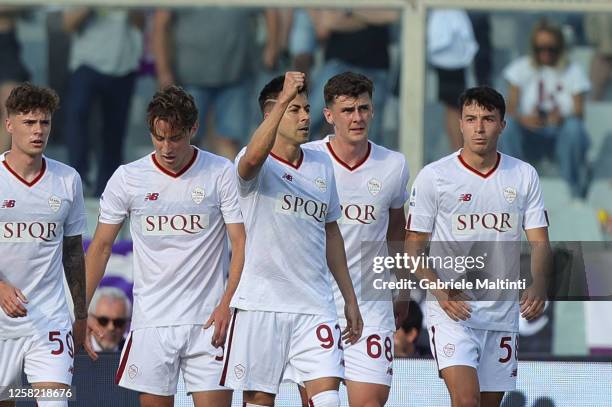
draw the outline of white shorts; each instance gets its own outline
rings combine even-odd
[[[393,331],[374,327],[364,327],[362,335],[358,342],[352,345],[344,345],[345,375],[346,380],[391,386],[393,371],[393,356],[394,348]]]
[[[174,326],[144,328],[135,330],[131,332],[124,346],[115,380],[118,385],[132,390],[157,395],[168,396],[176,394],[179,370],[182,372],[187,393],[216,390],[228,390],[218,385],[221,372],[223,356],[223,348],[215,348],[211,343],[214,327],[204,330],[201,325],[180,325]]]
[[[223,372],[220,383],[225,386],[238,390],[259,391],[276,394],[282,381],[292,381],[298,383],[326,377],[344,377],[344,365],[340,339],[340,328],[335,319],[318,315],[257,311],[235,310],[227,339]]]
[[[0,339],[0,390],[4,389],[0,394],[0,400],[8,399],[8,387],[17,387],[21,386],[22,369],[24,371],[30,383],[49,382],[71,385],[73,373],[74,343],[71,330],[58,330],[35,335],[10,339]]]
[[[481,392],[501,392],[516,390],[517,364],[518,332],[493,331],[476,329],[464,326],[458,323],[441,323],[429,327],[431,349],[440,371],[446,367],[462,365],[474,367],[477,371],[478,378]]]

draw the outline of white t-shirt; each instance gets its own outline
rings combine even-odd
[[[236,171],[239,186],[240,204],[245,221],[247,236],[245,262],[240,283],[232,301],[232,306],[238,309],[322,315],[336,317],[331,283],[326,261],[326,236],[325,225],[340,218],[340,209],[332,165],[326,154],[308,149],[302,149],[302,159],[296,167],[271,154],[269,155],[255,178],[247,181],[242,179]],[[239,161],[247,149],[243,149],[236,158],[236,168]]]
[[[308,143],[303,147],[326,152],[332,161],[343,216],[338,221],[344,241],[349,271],[359,303],[359,307],[365,326],[378,327],[395,331],[392,297],[390,290],[374,290],[374,279],[390,280],[389,271],[377,275],[372,271],[373,257],[387,255],[386,237],[389,221],[389,209],[402,208],[408,199],[407,186],[409,172],[403,155],[370,142],[366,158],[360,163],[351,167],[338,158],[330,144],[328,135],[325,139]],[[342,324],[346,324],[344,317],[344,301],[335,280],[333,284],[336,308]]]
[[[472,62],[479,48],[478,44],[475,39],[472,24],[466,11],[457,9],[433,9],[428,13],[427,28],[427,59],[433,66],[445,69],[460,69],[468,67]]]
[[[570,62],[563,70],[547,66],[537,67],[528,56],[524,56],[511,63],[504,71],[504,78],[511,84],[520,89],[519,112],[524,115],[532,114],[537,107],[546,112],[552,111],[557,106],[564,117],[570,116],[575,112],[573,100],[573,96],[588,92],[590,88],[590,81],[580,65]]]
[[[0,279],[9,283],[22,291],[29,302],[23,306],[27,309],[27,317],[10,318],[0,309],[0,339],[21,337],[46,332],[71,328],[71,321],[63,283],[62,246],[64,237],[82,235],[86,228],[86,215],[80,177],[74,169],[57,161],[43,157],[43,165],[40,175],[29,184],[18,176],[9,166],[5,159],[5,154],[0,155]]]
[[[229,160],[198,149],[194,147],[193,158],[179,174],[173,174],[162,168],[151,154],[129,164],[120,166],[110,179],[100,200],[100,223],[118,224],[130,216],[130,230],[134,247],[134,302],[131,329],[177,325],[204,324],[221,299],[229,264],[229,255],[225,224],[242,222],[236,193],[237,189],[232,166]]]
[[[548,226],[547,214],[544,208],[538,175],[532,166],[515,158],[499,153],[496,166],[487,174],[483,174],[472,168],[459,156],[459,152],[455,152],[424,167],[417,176],[411,191],[407,224],[407,230],[430,233],[432,244],[429,256],[464,255],[481,256],[487,253],[483,261],[488,277],[518,279],[521,234],[523,230]],[[514,301],[469,301],[473,311],[469,319],[458,323],[477,329],[508,331],[518,331],[518,302]],[[432,296],[428,295],[427,308],[429,325],[452,321]],[[437,274],[446,277],[457,270],[436,268]]]

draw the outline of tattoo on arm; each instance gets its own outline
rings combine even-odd
[[[86,292],[85,265],[84,254],[81,235],[75,236],[64,237],[63,242],[63,254],[62,261],[68,285],[70,290],[74,305],[74,310],[76,319],[87,319]]]

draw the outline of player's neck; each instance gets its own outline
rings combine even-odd
[[[480,172],[485,173],[495,167],[498,158],[497,151],[493,150],[482,155],[474,153],[463,147],[460,154],[463,160],[471,167],[479,171]]]
[[[23,179],[29,182],[35,179],[39,175],[42,168],[43,162],[42,154],[38,154],[34,156],[31,156],[16,149],[13,149],[5,154],[5,161],[12,170]]]
[[[363,161],[368,153],[368,140],[364,139],[355,143],[349,143],[340,139],[336,136],[330,137],[330,144],[335,155],[348,165],[353,166]]]
[[[277,141],[272,148],[271,153],[287,162],[293,164],[291,165],[297,166],[301,160],[302,156],[301,144],[285,143],[279,143],[277,138]]]

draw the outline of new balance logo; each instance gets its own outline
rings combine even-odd
[[[2,208],[14,208],[15,206],[16,201],[14,200],[4,200],[2,204]]]
[[[285,173],[282,177],[282,179],[284,179],[290,182],[294,181],[293,180],[293,176],[291,174]]]
[[[472,194],[460,194],[459,199],[459,201],[466,202],[472,201],[471,200]]]
[[[159,194],[160,193],[147,193],[145,197],[145,201],[154,201],[158,200]]]

